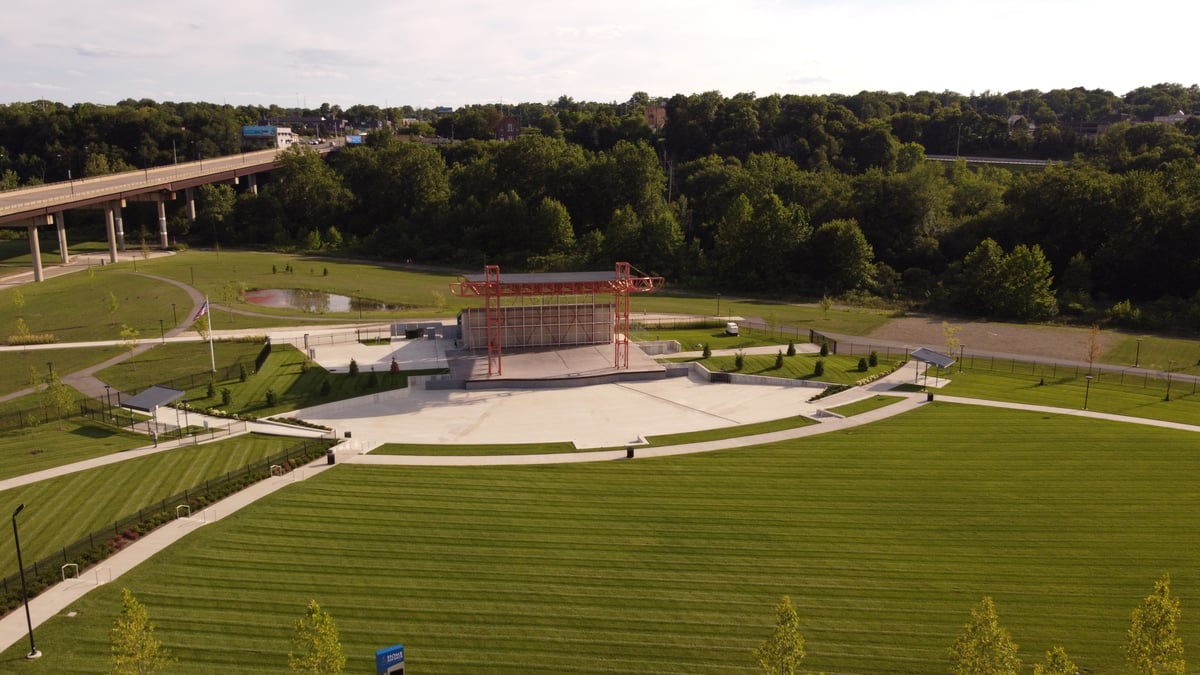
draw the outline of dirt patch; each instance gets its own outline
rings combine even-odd
[[[867,336],[876,339],[930,347],[945,351],[946,340],[943,327],[943,321],[960,330],[955,335],[968,353],[988,352],[1036,356],[1066,361],[1087,361],[1091,329],[1053,326],[1035,326],[977,321],[946,319],[934,316],[909,316],[891,320]],[[1101,332],[1098,336],[1103,354],[1122,342],[1123,336],[1109,332]]]

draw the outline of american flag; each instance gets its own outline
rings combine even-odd
[[[207,299],[198,311],[193,320],[193,322],[205,316],[208,312],[209,307]]]

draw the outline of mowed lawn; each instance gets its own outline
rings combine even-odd
[[[146,507],[156,506],[161,500],[274,455],[300,443],[304,439],[247,434],[209,444],[178,447],[150,455],[0,491],[0,500],[13,508],[22,503],[26,505],[21,517],[22,554],[26,564],[71,544],[88,534]],[[7,546],[0,548],[0,569],[17,571],[15,548]]]
[[[991,595],[1027,666],[1061,644],[1086,673],[1123,672],[1122,646],[1131,611],[1166,571],[1184,608],[1180,629],[1188,654],[1200,654],[1199,495],[1193,482],[1200,463],[1196,434],[1102,421],[937,403],[878,424],[770,446],[683,457],[576,465],[467,468],[339,466],[194,533],[118,581],[98,589],[38,630],[41,660],[25,664],[22,643],[0,655],[0,669],[34,673],[102,673],[108,668],[108,631],[120,608],[119,589],[128,586],[147,607],[161,637],[179,660],[172,672],[286,673],[292,623],[312,598],[335,616],[348,657],[347,672],[370,672],[375,649],[404,642],[409,669],[422,673],[754,673],[753,648],[772,631],[774,605],[787,593],[797,606],[808,652],[804,671],[839,673],[934,673],[948,670],[946,652],[980,598]]]

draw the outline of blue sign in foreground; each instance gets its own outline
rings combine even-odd
[[[390,675],[404,672],[404,644],[400,644],[382,649],[376,651],[376,661],[377,675]]]

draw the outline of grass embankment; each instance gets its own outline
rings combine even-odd
[[[360,372],[356,377],[343,373],[333,374],[307,360],[302,352],[288,345],[274,346],[260,371],[254,372],[253,363],[262,346],[259,342],[230,342],[215,344],[215,351],[219,356],[218,378],[214,383],[214,396],[208,397],[208,380],[204,372],[196,373],[198,365],[204,371],[209,357],[207,344],[169,344],[147,352],[134,363],[121,363],[98,374],[101,379],[133,388],[174,380],[174,385],[186,391],[183,401],[195,408],[221,410],[227,413],[263,417],[310,406],[407,386],[408,376],[445,371],[440,370],[378,373]],[[245,363],[247,376],[244,383],[235,364],[240,360]],[[230,389],[231,402],[227,405],[222,402],[222,389]],[[273,391],[276,398],[274,405],[267,402],[267,390]],[[327,382],[329,391],[321,393]]]
[[[776,355],[762,355],[746,354],[743,358],[743,366],[739,371],[736,367],[736,356],[714,356],[707,359],[670,359],[676,362],[696,361],[714,372],[729,372],[747,375],[754,375],[787,379],[799,379],[832,384],[852,384],[865,378],[887,372],[895,367],[895,363],[880,360],[876,366],[863,371],[859,370],[860,357],[831,355],[822,357],[817,354],[799,354],[783,357],[782,367],[776,368]],[[815,374],[817,360],[824,361],[824,373],[819,376]]]
[[[8,503],[28,505],[22,514],[22,552],[27,564],[98,529],[157,501],[279,452],[303,440],[290,437],[274,437],[250,434],[208,444],[178,447],[154,454],[10,489],[0,493]],[[0,552],[0,568],[16,570],[15,550],[7,547]]]
[[[17,318],[23,319],[30,333],[35,335],[52,334],[58,343],[103,340],[121,340],[122,327],[126,325],[136,330],[142,338],[159,337],[161,319],[168,330],[172,325],[172,304],[176,304],[176,315],[185,322],[191,307],[191,302],[186,292],[172,284],[119,270],[119,264],[52,278],[38,284],[27,284],[0,292],[0,338],[7,342],[9,336],[17,334]],[[18,289],[25,303],[20,308],[13,300]]]
[[[371,451],[372,454],[399,455],[451,456],[528,455],[585,452],[620,449],[614,448],[580,450],[571,443],[557,443],[503,444],[481,445],[386,444]],[[645,446],[660,447],[742,437],[807,426],[817,422],[809,418],[796,416],[764,422],[692,432],[647,437]]]
[[[932,403],[909,415],[850,431],[758,448],[685,457],[578,465],[472,468],[342,466],[269,497],[236,516],[199,530],[120,580],[95,591],[37,631],[44,658],[25,664],[20,643],[3,654],[0,667],[35,672],[101,673],[107,668],[109,629],[120,608],[119,587],[128,587],[146,605],[181,672],[258,673],[285,669],[293,622],[313,598],[337,620],[351,672],[370,670],[373,649],[403,641],[411,668],[427,673],[757,672],[750,652],[773,629],[773,606],[787,593],[797,606],[807,644],[806,670],[833,672],[938,672],[948,667],[947,652],[975,604],[990,594],[1028,664],[1060,644],[1087,673],[1120,671],[1129,615],[1164,571],[1173,573],[1173,591],[1185,604],[1179,630],[1189,653],[1200,648],[1200,613],[1186,610],[1200,594],[1200,581],[1186,573],[1200,563],[1194,536],[1200,510],[1191,481],[1200,467],[1195,434],[1068,417]]]
[[[883,395],[877,395],[867,399],[829,409],[829,411],[847,417],[865,413],[897,403],[905,399],[903,397]]]
[[[71,419],[61,422],[53,421],[31,428],[0,432],[0,479],[10,478],[50,468],[143,446],[150,443],[146,435],[116,429],[110,426],[84,419]]]
[[[44,383],[52,367],[55,374],[73,373],[123,353],[124,349],[118,346],[108,347],[68,348],[49,349],[43,348],[30,348],[20,351],[7,351],[0,354],[0,396],[27,388],[34,384]]]
[[[1048,366],[1036,366],[1025,372],[1009,372],[965,369],[962,373],[952,372],[939,391],[949,395],[1083,410],[1085,401],[1090,411],[1170,421],[1188,424],[1200,424],[1200,394],[1192,382],[1172,381],[1170,402],[1165,400],[1167,392],[1166,381],[1133,374],[1105,373],[1096,371],[1089,387],[1086,376],[1075,376],[1073,369],[1064,374]]]
[[[361,298],[410,309],[381,312],[365,310],[360,318],[374,320],[394,316],[453,317],[461,307],[477,306],[477,301],[455,297],[449,294],[448,284],[457,281],[458,275],[446,272],[435,273],[401,268],[380,263],[353,262],[329,258],[262,252],[234,251],[209,252],[186,251],[174,256],[139,262],[139,269],[171,278],[195,287],[215,302],[236,305],[235,289],[309,289]],[[269,308],[242,304],[240,308],[266,315],[312,318],[299,310]],[[322,316],[359,320],[359,311],[328,313]]]

